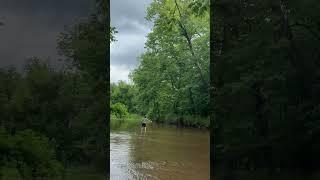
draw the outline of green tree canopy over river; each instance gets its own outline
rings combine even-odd
[[[121,82],[111,84],[111,103],[121,103],[127,106],[129,113],[135,113],[143,115],[147,115],[158,122],[175,122],[180,120],[183,125],[198,127],[201,126],[209,127],[208,115],[209,93],[209,16],[208,1],[201,5],[190,0],[185,1],[177,0],[167,0],[163,1],[153,1],[148,8],[146,18],[154,23],[152,30],[148,35],[146,45],[145,43],[146,52],[139,57],[139,66],[131,72],[130,77],[134,83],[128,84]],[[187,118],[189,117],[198,117],[196,118]]]

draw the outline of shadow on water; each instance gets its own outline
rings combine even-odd
[[[195,129],[179,129],[169,126],[154,126],[152,127],[148,127],[147,132],[141,134],[139,128],[130,128],[130,130],[123,130],[111,131],[110,138],[110,145],[111,149],[110,154],[111,178],[112,180],[121,179],[146,179],[150,180],[169,179],[200,179],[204,180],[209,179],[209,170],[210,166],[209,157],[209,132]]]

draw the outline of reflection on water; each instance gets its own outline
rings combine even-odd
[[[111,180],[116,180],[137,179],[141,180],[146,179],[151,180],[174,179],[186,179],[184,180],[199,179],[204,180],[209,179],[209,133],[210,132],[190,129],[177,129],[173,127],[156,127],[152,128],[149,128],[146,134],[140,134],[140,130],[130,131],[112,131],[110,135],[110,146]]]

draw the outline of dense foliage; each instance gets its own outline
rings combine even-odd
[[[136,94],[135,99],[136,107],[135,111],[142,115],[146,114],[157,121],[165,121],[175,119],[185,119],[186,116],[191,116],[208,117],[209,88],[209,14],[206,6],[197,6],[194,1],[168,0],[153,1],[148,9],[146,18],[154,23],[152,31],[147,35],[146,52],[141,55],[139,65],[131,74]],[[202,13],[198,13],[200,8]]]
[[[27,65],[23,74],[17,73],[14,69],[0,70],[0,78],[1,90],[0,88],[1,102],[0,110],[1,127],[3,127],[9,136],[15,136],[28,129],[33,130],[24,132],[25,136],[21,136],[23,141],[27,141],[29,136],[42,139],[41,136],[48,137],[48,143],[52,144],[51,149],[56,152],[53,157],[65,166],[76,163],[85,163],[92,162],[93,158],[97,156],[98,151],[96,137],[99,130],[98,124],[93,123],[99,118],[98,113],[99,102],[93,103],[96,99],[93,88],[86,78],[81,74],[68,71],[54,71],[45,63],[37,59],[32,59]],[[29,145],[30,153],[38,154],[36,145]],[[46,145],[38,145],[45,151]],[[11,156],[16,158],[16,154]],[[12,150],[8,149],[9,153]],[[46,159],[41,159],[46,162]],[[32,131],[37,133],[33,134]]]
[[[59,179],[63,173],[63,168],[61,164],[56,160],[55,155],[54,149],[47,138],[43,135],[34,133],[32,130],[27,130],[21,131],[12,136],[7,133],[4,129],[0,129],[0,147],[1,157],[0,162],[1,164],[0,169],[4,166],[16,168],[19,173],[23,179],[30,177],[47,177]],[[2,168],[0,176],[1,177],[3,176]]]
[[[225,0],[216,0],[212,5],[214,13],[212,26],[213,48],[212,60],[213,60],[211,77],[213,81],[214,95],[211,100],[213,104],[214,144],[215,143],[213,156],[216,168],[223,168],[212,173],[217,176],[226,172],[225,176],[234,177],[231,173],[240,170],[258,170],[267,169],[270,174],[278,173],[286,171],[303,172],[314,171],[318,169],[320,144],[316,141],[320,134],[319,113],[320,87],[319,80],[320,76],[319,65],[319,38],[320,34],[319,17],[320,4],[316,0],[300,1],[272,0],[268,1],[260,0],[229,1]]]
[[[111,92],[111,107],[113,104],[120,103],[124,105],[125,105],[129,113],[138,113],[137,101],[136,97],[138,94],[137,88],[134,85],[130,84],[127,83],[123,81],[120,81],[116,83],[111,83],[111,88],[110,86]]]
[[[128,115],[128,111],[126,106],[124,104],[117,102],[119,103],[111,104],[111,110],[112,114],[113,114],[117,117],[121,119],[122,118],[123,118]]]
[[[115,29],[109,29],[107,25],[108,15],[108,3],[102,0],[97,0],[97,9],[88,19],[67,29],[58,39],[58,50],[64,58],[65,67],[60,70],[53,69],[44,61],[35,57],[28,60],[23,71],[19,72],[12,68],[0,69],[0,125],[1,129],[0,146],[0,169],[7,168],[16,169],[22,179],[35,178],[50,178],[57,179],[64,177],[66,168],[73,166],[84,166],[105,172],[109,164],[106,160],[110,150],[106,147],[108,135],[105,130],[108,126],[107,120],[108,96],[108,75],[107,56],[109,36],[115,34]]]

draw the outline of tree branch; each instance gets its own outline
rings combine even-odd
[[[192,44],[191,40],[190,35],[189,35],[187,30],[183,23],[181,21],[182,16],[179,6],[177,2],[177,0],[175,0],[176,7],[178,11],[180,19],[181,20],[177,20],[179,25],[183,32],[183,36],[186,38],[190,52],[191,52],[192,56],[195,60],[195,64],[200,74],[201,80],[202,80],[204,84],[208,84],[204,78],[203,76],[202,69],[199,62],[198,61],[195,56],[195,55]]]

